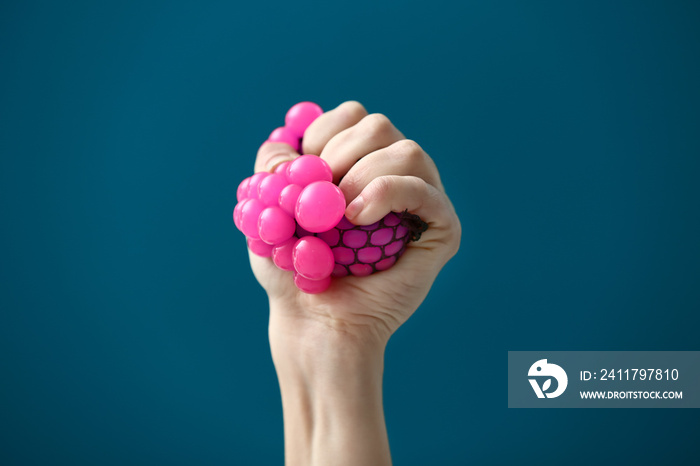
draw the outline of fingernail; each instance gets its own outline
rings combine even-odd
[[[347,207],[345,212],[345,216],[349,219],[356,217],[362,210],[364,206],[364,200],[361,196],[357,196]]]

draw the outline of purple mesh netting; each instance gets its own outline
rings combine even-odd
[[[429,226],[417,216],[406,212],[401,213],[390,213],[381,220],[371,225],[359,226],[354,225],[344,218],[333,230],[315,235],[323,240],[330,246],[335,258],[335,266],[332,277],[342,277],[347,275],[364,276],[390,268],[405,251],[407,244],[412,241],[417,241]],[[301,231],[300,236],[310,233]]]

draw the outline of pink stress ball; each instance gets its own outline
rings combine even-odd
[[[329,287],[332,279],[352,275],[360,277],[391,268],[405,251],[407,242],[418,240],[427,225],[419,217],[408,213],[390,213],[372,225],[354,225],[344,217],[345,199],[338,186],[333,183],[333,175],[329,165],[317,155],[302,155],[276,166],[273,173],[259,172],[245,179],[238,185],[236,194],[237,202],[233,212],[234,225],[245,234],[249,250],[258,256],[269,257],[279,269],[293,272],[293,280],[298,289],[309,294],[321,293]],[[274,130],[266,142],[287,143],[298,153],[305,130],[324,111],[312,102],[300,102],[287,111],[284,126]]]

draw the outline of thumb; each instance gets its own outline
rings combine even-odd
[[[396,176],[389,175],[378,177],[368,184],[358,196],[346,208],[346,216],[353,224],[364,225],[374,223],[390,212],[400,212],[407,211],[417,215],[429,225],[428,229],[421,237],[419,245],[412,247],[410,253],[417,257],[423,253],[423,258],[418,262],[438,265],[437,271],[458,252],[461,236],[461,226],[453,206],[445,194],[419,177],[411,176]]]
[[[269,172],[273,171],[276,167],[284,162],[292,160],[300,155],[289,144],[278,142],[269,142],[265,141],[260,147],[257,153],[254,169],[254,172],[258,172],[265,171]]]

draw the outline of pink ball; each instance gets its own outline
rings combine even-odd
[[[259,200],[257,199],[249,198],[241,208],[240,220],[241,230],[248,238],[259,239],[258,224],[259,217],[266,206]]]
[[[259,216],[258,229],[260,239],[269,244],[274,245],[286,241],[293,236],[296,228],[294,219],[277,206],[271,206],[264,209]]]
[[[267,142],[285,143],[291,146],[294,150],[298,152],[300,148],[299,139],[295,132],[286,127],[279,127],[272,131],[272,132],[268,138]]]
[[[340,221],[343,216],[345,209],[345,199],[342,193],[338,187],[332,183],[327,181],[319,181],[310,184],[302,190],[297,201],[295,212],[295,217],[298,223],[305,229],[313,233],[318,233],[326,231],[336,226]]]
[[[336,246],[339,242],[340,238],[340,234],[338,228],[334,228],[327,231],[319,233],[317,236],[325,242],[332,247]]]
[[[282,175],[286,180],[287,177],[287,170],[290,163],[290,161],[285,161],[275,167],[274,172],[276,174]]]
[[[302,190],[301,186],[293,184],[290,184],[281,190],[278,202],[279,206],[286,212],[293,217],[295,213],[296,205],[297,201]]]
[[[344,215],[336,226],[339,230],[347,230],[351,229],[356,228],[356,225],[355,225],[348,220]]]
[[[251,176],[248,186],[248,198],[259,198],[259,186],[264,179],[268,177],[271,174],[267,172],[258,172]]]
[[[272,246],[260,240],[248,238],[247,243],[250,250],[255,254],[262,257],[269,257],[271,254]]]
[[[357,263],[359,264],[354,264],[349,266],[350,272],[355,276],[367,276],[373,273],[373,269],[372,269],[371,265],[365,264],[361,264]]]
[[[333,178],[332,172],[330,166],[322,159],[315,155],[306,154],[294,159],[287,168],[287,177],[290,183],[296,184],[303,187],[315,181],[326,181],[331,182]]]
[[[300,138],[303,137],[305,131],[316,118],[323,114],[322,108],[313,102],[300,102],[290,108],[285,117],[285,124],[294,134]]]
[[[274,263],[280,269],[288,271],[294,270],[293,259],[293,249],[297,241],[297,237],[293,237],[288,240],[280,244],[275,245],[272,249],[271,255]]]
[[[390,256],[392,256],[396,254],[403,248],[406,243],[404,240],[400,239],[395,241],[384,247],[384,251],[385,255]]]
[[[335,278],[340,278],[349,275],[349,272],[347,268],[342,265],[336,264],[334,268],[334,270],[331,276]]]
[[[393,266],[395,263],[397,259],[394,255],[380,261],[375,264],[375,268],[379,271],[386,270]]]
[[[249,189],[249,185],[251,177],[247,177],[240,183],[237,189],[237,201],[239,202],[247,198],[248,198]]]
[[[266,206],[277,206],[278,204],[279,196],[282,189],[288,185],[286,178],[279,174],[270,174],[261,181],[258,188],[258,197]]]
[[[329,277],[333,270],[334,266],[334,258],[330,248],[324,241],[314,236],[307,236],[298,240],[293,249],[293,262],[295,270],[304,277],[311,280],[320,280]]]
[[[243,199],[243,200],[237,203],[234,209],[233,213],[233,217],[234,223],[237,228],[242,231],[241,228],[241,211],[243,206],[247,201],[249,199]]]
[[[331,277],[329,276],[319,280],[311,280],[306,278],[300,274],[295,272],[294,275],[294,282],[297,287],[302,291],[308,294],[316,294],[320,293],[324,291],[330,286],[331,282]]]

